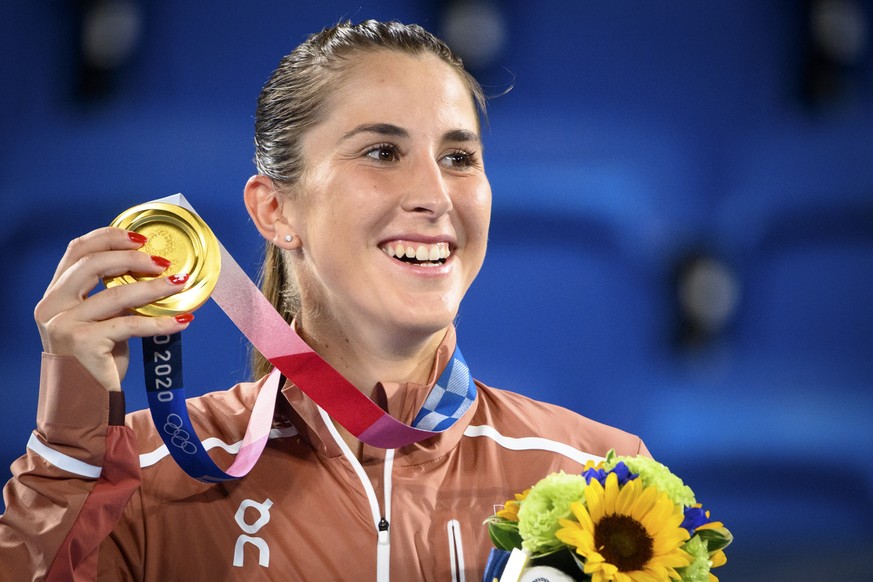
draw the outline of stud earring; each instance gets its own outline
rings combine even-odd
[[[290,243],[294,238],[294,236],[290,234],[286,234],[284,237],[284,241]]]

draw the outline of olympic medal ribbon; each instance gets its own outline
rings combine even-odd
[[[275,401],[280,381],[280,373],[276,370],[268,377],[260,391],[253,407],[246,432],[231,466],[225,470],[220,469],[207,453],[207,449],[198,437],[188,412],[183,382],[182,351],[182,332],[176,334],[143,338],[142,343],[146,388],[150,411],[155,427],[172,457],[185,472],[196,479],[206,482],[219,482],[239,478],[247,474],[256,463],[266,444],[272,424]]]

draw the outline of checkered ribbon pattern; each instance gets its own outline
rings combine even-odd
[[[467,365],[457,346],[452,357],[422,406],[412,424],[414,428],[433,431],[442,431],[447,429],[469,409],[476,397],[476,387]]]

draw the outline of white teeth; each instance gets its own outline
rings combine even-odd
[[[431,263],[448,258],[451,253],[448,243],[443,242],[427,245],[423,244],[413,245],[398,242],[386,245],[381,249],[390,257],[415,259],[415,261],[422,263],[431,262]]]

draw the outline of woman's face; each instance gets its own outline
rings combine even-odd
[[[302,295],[304,326],[313,319],[366,333],[389,332],[399,339],[406,334],[435,333],[451,324],[463,297],[484,262],[492,196],[484,170],[477,116],[469,90],[457,73],[433,55],[413,57],[389,50],[358,56],[329,100],[325,119],[306,134],[303,141],[304,174],[285,204],[285,215],[302,240],[302,251],[296,255],[296,267]]]

